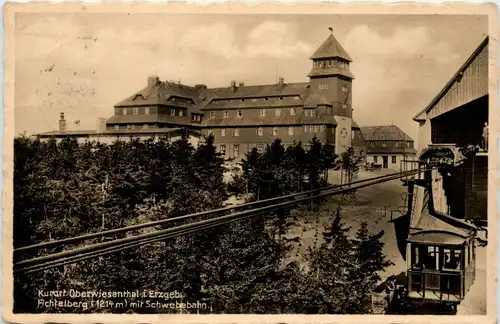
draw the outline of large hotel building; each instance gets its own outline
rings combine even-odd
[[[335,152],[339,154],[349,147],[353,147],[358,151],[365,151],[365,144],[359,127],[353,120],[352,93],[353,76],[350,70],[351,58],[332,34],[329,36],[310,57],[312,68],[308,74],[309,82],[299,83],[289,83],[281,77],[275,84],[265,85],[247,85],[233,81],[228,83],[228,87],[216,88],[209,88],[205,85],[188,86],[176,83],[160,81],[157,76],[150,76],[146,87],[114,106],[114,115],[103,123],[100,131],[87,133],[87,137],[110,138],[127,135],[148,136],[156,136],[169,133],[181,128],[188,129],[192,134],[213,135],[218,149],[227,157],[238,158],[254,148],[261,150],[276,138],[280,138],[285,145],[300,141],[305,145],[315,136],[323,143],[327,143],[335,147]],[[61,126],[59,132],[51,132],[40,135],[58,137],[71,136],[72,133]],[[75,136],[82,137],[85,132],[79,131]],[[59,125],[66,125],[63,119]]]

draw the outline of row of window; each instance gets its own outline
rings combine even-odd
[[[325,132],[325,125],[309,125],[307,126],[303,126],[303,131],[305,132],[316,133]],[[255,133],[259,136],[263,136],[264,131],[262,127],[258,127]],[[295,127],[288,127],[288,135],[292,136],[293,135],[295,134]],[[232,130],[232,136],[237,138],[240,134],[238,128]],[[279,134],[279,129],[278,127],[274,127],[271,134],[274,136],[278,136]],[[225,129],[221,129],[219,134],[223,137],[227,135],[227,130]],[[214,134],[214,133],[213,129],[208,129],[208,133],[210,134]]]
[[[394,145],[394,147],[404,147],[411,148],[412,142],[407,142],[397,141],[395,142],[391,141]],[[386,141],[380,141],[380,145],[383,147],[387,147],[388,146],[388,142]],[[375,147],[376,145],[376,141],[370,141],[370,145],[371,147]]]
[[[214,98],[213,103],[226,102],[242,102],[249,101],[253,102],[264,101],[268,101],[270,98],[266,97],[262,97],[264,98],[251,98],[231,99],[215,99]],[[282,100],[285,98],[283,97],[270,97],[272,98],[271,99]],[[299,97],[301,96],[293,96],[293,99],[298,100],[302,99]]]
[[[305,109],[304,107],[303,112],[304,116],[313,117],[316,115],[316,109]],[[274,108],[274,117],[281,117],[282,115],[282,109],[280,108]],[[270,109],[260,109],[260,117],[266,117],[267,115],[267,111]],[[289,115],[291,116],[295,116],[296,114],[296,108],[289,108]],[[236,117],[240,118],[243,117],[243,111],[241,110],[237,110],[236,113]],[[230,118],[230,111],[224,111],[223,114],[223,118]],[[327,106],[327,110],[326,115],[331,115],[332,113],[332,108]],[[215,118],[216,116],[216,112],[211,110],[210,114],[210,118]],[[348,107],[345,103],[341,106],[345,109]]]
[[[139,113],[139,108],[135,107],[131,109],[132,115],[138,115]],[[129,113],[129,108],[123,108],[121,109],[123,115],[128,115]],[[149,107],[145,107],[144,110],[144,114],[148,115],[150,112]],[[120,111],[120,110],[118,110],[118,114]]]
[[[239,144],[234,144],[232,145],[233,149],[232,156],[234,157],[238,157],[241,155],[239,154],[244,154],[247,152],[241,152]],[[228,153],[227,150],[228,146],[225,145],[227,144],[221,144],[219,147],[219,151],[222,155],[226,155]],[[257,144],[253,147],[256,148],[259,153],[263,153],[267,145],[263,144]],[[304,144],[304,149],[307,150],[310,148],[310,144]]]
[[[338,68],[347,69],[349,65],[347,62],[338,60],[324,60],[320,61],[317,61],[313,63],[313,67],[316,68],[327,68],[334,67]]]
[[[147,124],[143,124],[142,127],[138,125],[137,126],[133,124],[129,124],[125,126],[127,127],[126,128],[130,130],[133,129],[137,129],[141,128],[144,129],[148,129],[149,127],[149,125]],[[114,128],[116,130],[120,130],[120,126],[119,125],[115,125]]]
[[[396,164],[397,162],[397,157],[395,156],[391,156],[391,162],[392,164]],[[378,163],[378,156],[373,156],[374,162],[374,163]]]

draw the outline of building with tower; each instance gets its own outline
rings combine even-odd
[[[333,145],[338,155],[349,147],[353,147],[359,152],[365,152],[364,140],[359,127],[353,120],[352,93],[352,82],[354,78],[350,70],[351,58],[331,33],[310,58],[313,66],[308,75],[310,82],[298,83],[289,83],[281,77],[275,84],[265,85],[246,85],[242,82],[231,81],[228,87],[209,88],[205,85],[189,86],[171,82],[163,82],[156,76],[150,76],[146,87],[115,105],[114,114],[106,122],[106,129],[99,136],[128,133],[133,134],[160,134],[170,129],[184,128],[190,130],[192,134],[213,135],[218,149],[227,157],[238,159],[254,148],[262,150],[276,138],[280,138],[285,145],[300,141],[305,145],[315,136],[323,143]],[[61,137],[68,131],[61,129],[59,133],[52,132],[41,135]]]

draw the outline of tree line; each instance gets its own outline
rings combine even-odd
[[[172,143],[165,139],[119,141],[109,145],[93,142],[79,144],[75,139],[41,141],[37,138],[21,136],[14,141],[14,246],[17,247],[189,214],[223,207],[229,196],[242,195],[248,200],[265,199],[328,185],[329,170],[356,163],[358,158],[350,148],[340,157],[336,156],[332,147],[313,139],[305,149],[300,142],[286,148],[278,139],[260,153],[254,149],[245,156],[240,169],[229,183],[224,182],[224,173],[228,171],[225,159],[217,152],[213,137],[209,136],[196,147],[191,146],[186,137]],[[14,312],[124,312],[124,309],[89,307],[85,309],[59,307],[37,308],[39,290],[119,291],[147,289],[153,291],[182,291],[184,302],[206,302],[210,307],[199,311],[205,313],[360,313],[369,313],[371,291],[379,279],[378,273],[390,264],[382,253],[381,233],[372,235],[363,223],[354,237],[350,237],[342,219],[342,206],[337,207],[320,246],[310,248],[301,260],[291,260],[290,254],[295,242],[284,237],[291,223],[290,210],[283,210],[182,236],[177,238],[145,245],[88,261],[54,268],[32,275],[16,276],[14,290]],[[139,308],[132,309],[136,313],[179,312],[178,309]],[[316,213],[328,213],[323,200],[315,202]],[[64,246],[39,252],[46,253],[58,252],[71,246]],[[130,235],[164,228],[160,226],[153,229],[144,229]],[[304,206],[298,208],[300,217],[306,214]],[[358,170],[353,166],[350,177],[354,177]],[[85,244],[101,242],[98,238]]]

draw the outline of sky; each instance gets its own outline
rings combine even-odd
[[[209,87],[222,87],[230,85],[232,79],[247,85],[274,84],[280,75],[287,82],[306,82],[313,63],[308,59],[330,34],[329,27],[333,28],[335,36],[352,58],[354,120],[361,126],[395,124],[417,141],[419,125],[411,119],[414,115],[427,106],[487,35],[487,16],[429,15],[319,15],[299,14],[265,15],[220,14],[202,15],[197,14],[59,13],[17,13],[15,23],[15,133],[33,133],[56,130],[60,112],[64,112],[70,129],[96,129],[96,117],[108,118],[114,113],[113,105],[145,87],[148,75],[155,74],[162,80],[179,81],[185,85],[205,84]]]

